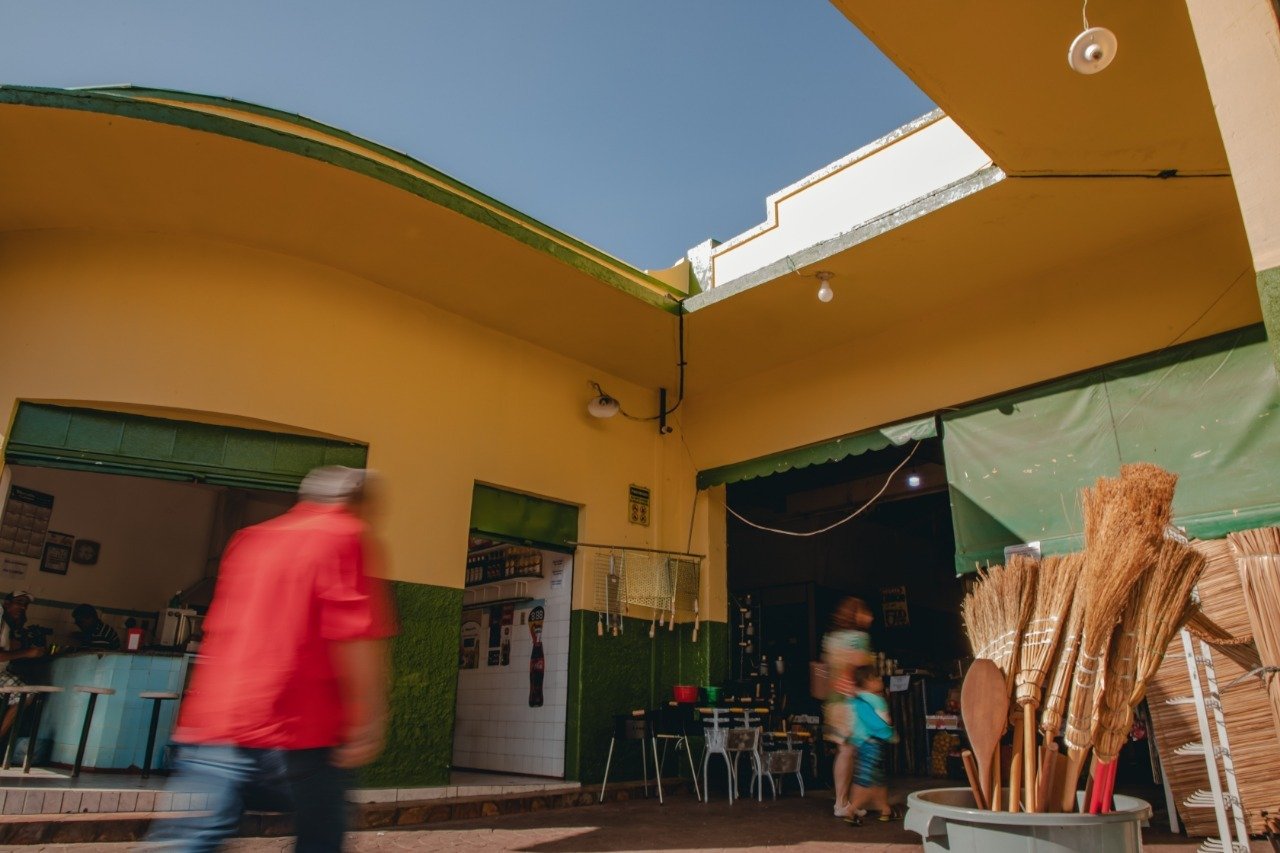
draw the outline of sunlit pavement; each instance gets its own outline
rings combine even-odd
[[[904,830],[901,823],[878,823],[873,817],[864,827],[850,827],[832,816],[829,795],[817,793],[803,799],[793,794],[773,802],[738,801],[731,806],[721,798],[704,805],[686,794],[673,797],[663,807],[651,799],[442,824],[440,828],[352,833],[347,847],[353,851],[414,850],[535,851],[585,853],[600,851],[673,851],[696,850],[729,851],[760,849],[819,851],[845,849],[901,851],[920,850],[918,837]],[[1192,853],[1199,844],[1154,828],[1146,831],[1146,846],[1158,853]],[[237,839],[226,849],[243,853],[292,849],[292,838]],[[6,851],[121,851],[137,848],[131,844],[87,844],[0,848]],[[1270,850],[1270,845],[1254,841],[1254,851]]]

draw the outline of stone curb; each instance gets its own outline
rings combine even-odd
[[[576,788],[548,793],[528,793],[386,803],[370,803],[354,807],[352,831],[420,828],[439,823],[593,805],[600,803],[598,789]],[[153,820],[183,819],[189,812],[133,812],[129,813],[101,813],[10,815],[0,819],[0,845],[26,845],[129,842],[141,840]],[[241,837],[277,837],[293,834],[292,815],[281,813],[250,812],[241,820]],[[642,782],[612,784],[606,791],[604,802],[620,802],[644,796]],[[687,789],[686,780],[674,778],[663,781],[664,795],[679,794]]]

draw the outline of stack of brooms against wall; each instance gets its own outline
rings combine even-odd
[[[1171,638],[1190,615],[1191,590],[1203,567],[1203,558],[1179,538],[1168,538],[1175,475],[1148,464],[1124,465],[1119,478],[1103,478],[1082,493],[1085,522],[1085,552],[1047,558],[1039,568],[1020,560],[987,571],[964,603],[965,620],[976,655],[961,696],[975,760],[971,783],[978,806],[1000,808],[999,762],[989,778],[980,769],[989,763],[1004,727],[995,710],[1015,700],[1015,738],[1008,808],[1012,811],[1074,811],[1077,786],[1089,750],[1095,751],[1096,763],[1085,808],[1095,812],[1110,810],[1118,750],[1129,733],[1134,711]],[[1034,721],[1037,707],[1045,744],[1036,754]],[[1065,722],[1066,757],[1060,753],[1055,741]],[[992,670],[1005,674],[1002,679],[991,677]]]

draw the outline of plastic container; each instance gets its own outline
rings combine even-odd
[[[711,704],[719,703],[721,687],[707,686],[702,688],[707,702]]]
[[[687,685],[675,685],[673,688],[674,698],[677,703],[693,703],[697,701],[698,695],[698,690],[697,686]]]
[[[1114,796],[1115,811],[1109,814],[1011,813],[976,809],[968,787],[924,790],[910,795],[904,827],[921,835],[924,850],[933,853],[1064,853],[1071,851],[1104,851],[1108,853],[1132,853],[1142,850],[1141,828],[1151,816],[1151,806],[1143,800],[1121,795]]]

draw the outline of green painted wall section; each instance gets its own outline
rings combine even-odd
[[[680,625],[673,631],[660,627],[652,640],[648,636],[650,622],[624,617],[624,629],[617,635],[597,636],[597,613],[579,610],[572,613],[565,767],[566,778],[590,784],[602,781],[615,714],[653,707],[670,698],[673,684],[721,684],[729,675],[729,635],[726,623],[703,622],[697,643],[692,642],[692,625]],[[610,780],[639,779],[641,775],[640,754],[636,742],[626,742],[615,751]],[[668,756],[667,773],[677,772],[676,757]]]
[[[456,703],[457,663],[462,590],[422,584],[393,583],[393,591],[399,622],[399,634],[392,643],[392,681],[386,749],[380,759],[360,774],[360,787],[415,787],[447,784],[452,756],[453,731]]]
[[[1280,372],[1280,267],[1274,267],[1257,273],[1256,281],[1264,323],[1269,341],[1273,366]]]

